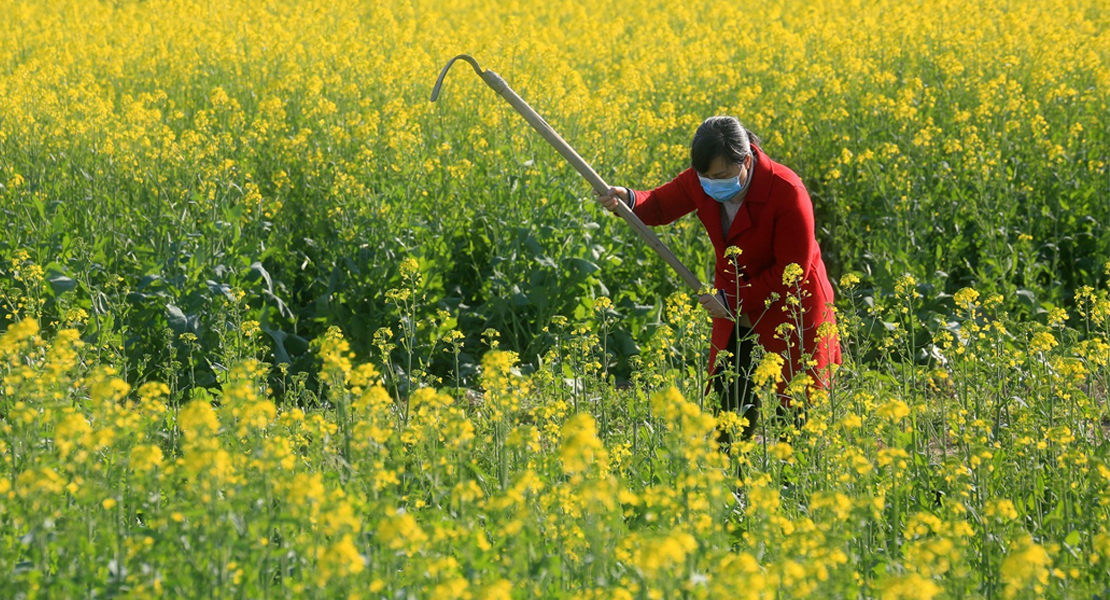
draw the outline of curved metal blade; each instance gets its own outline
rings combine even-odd
[[[442,83],[448,71],[455,61],[462,59],[469,62],[479,76],[484,74],[478,63],[474,58],[467,54],[460,54],[449,61],[441,72],[436,82],[429,101],[435,102],[437,100]]]

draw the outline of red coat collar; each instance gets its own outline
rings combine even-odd
[[[743,202],[766,202],[770,196],[772,175],[774,171],[772,162],[766,154],[757,146],[753,144],[751,147],[756,160],[755,167],[753,173],[753,180],[745,198]]]

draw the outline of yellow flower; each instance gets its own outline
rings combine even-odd
[[[63,418],[55,427],[55,445],[62,459],[66,459],[78,443],[84,443],[83,438],[92,431],[86,416],[79,414],[70,414]]]
[[[35,469],[30,469],[23,472],[16,478],[15,487],[18,496],[26,498],[38,494],[60,494],[65,488],[65,481],[53,468],[44,467]]]
[[[9,327],[7,331],[0,337],[0,356],[11,356],[18,353],[34,338],[39,334],[39,325],[36,319],[30,318],[26,318]]]
[[[411,277],[419,271],[419,263],[413,258],[409,257],[402,260],[400,264],[400,270],[403,277]]]
[[[895,292],[900,296],[904,296],[912,298],[917,297],[916,287],[917,283],[916,278],[909,274],[903,274],[895,283]]]
[[[627,556],[630,563],[648,578],[654,578],[657,574],[671,571],[685,563],[689,554],[697,549],[697,541],[691,534],[681,531],[673,531],[664,535],[652,536],[633,534],[622,543],[620,553]]]
[[[316,580],[319,585],[324,585],[338,577],[345,577],[361,573],[365,567],[365,560],[358,550],[353,541],[351,534],[346,534],[326,548],[323,552],[318,554]]]
[[[138,410],[149,418],[159,419],[163,419],[166,413],[167,407],[163,399],[170,395],[170,389],[165,383],[149,381],[140,386],[137,393],[139,398],[137,406]]]
[[[444,581],[436,585],[431,591],[428,597],[446,600],[462,600],[470,598],[469,583],[466,579],[460,576],[451,576]]]
[[[140,444],[132,448],[130,455],[131,466],[134,471],[146,473],[162,465],[164,458],[162,450],[158,446],[146,444]]]
[[[588,413],[578,413],[567,420],[562,429],[562,441],[560,446],[559,455],[564,472],[570,474],[586,471],[593,465],[597,465],[602,472],[608,471],[608,455],[600,440],[597,436],[596,423],[592,415]]]
[[[804,274],[802,267],[796,263],[790,263],[785,267],[782,280],[784,286],[790,287],[796,284],[800,281]]]
[[[862,426],[862,419],[858,415],[849,413],[843,417],[839,422],[840,426],[846,429],[854,429]]]
[[[71,308],[66,311],[63,321],[69,324],[77,324],[86,322],[88,318],[88,314],[83,308]]]
[[[1030,342],[1030,352],[1043,353],[1048,351],[1055,347],[1058,343],[1052,333],[1046,331],[1042,331],[1033,335],[1033,336]]]
[[[793,447],[789,444],[784,442],[780,442],[772,446],[771,449],[772,454],[779,460],[792,464],[795,462],[793,456],[794,452]]]
[[[816,337],[823,344],[827,343],[835,346],[836,341],[835,338],[839,336],[839,328],[837,323],[827,321],[821,323],[818,327]]]
[[[958,307],[967,308],[979,298],[980,294],[974,288],[966,287],[957,292],[954,296],[954,299]]]
[[[909,573],[904,575],[890,577],[884,581],[881,587],[883,600],[931,600],[942,593],[943,589],[932,580],[927,579],[916,573]]]
[[[458,503],[465,504],[483,498],[485,494],[477,482],[471,479],[457,482],[451,491],[451,498]]]
[[[995,517],[1003,521],[1011,521],[1019,517],[1014,505],[1011,500],[1005,499],[987,501],[985,508],[985,514],[989,517]]]
[[[897,399],[893,399],[878,408],[877,413],[880,417],[896,422],[910,415],[910,407],[904,402]]]
[[[257,382],[265,378],[265,370],[262,364],[255,359],[247,359],[234,365],[230,370],[228,383],[224,387],[222,413],[230,416],[229,423],[235,425],[238,437],[245,438],[251,430],[259,431],[268,427],[277,415],[276,405],[268,398],[260,394]]]
[[[214,436],[220,427],[216,412],[207,400],[197,399],[190,402],[178,412],[178,425],[187,441],[197,440],[207,436]]]
[[[158,401],[169,396],[170,390],[166,384],[159,382],[150,381],[141,385],[138,390],[139,399],[142,403],[146,403]]]
[[[1067,312],[1064,308],[1056,307],[1049,311],[1048,316],[1048,325],[1051,327],[1061,327],[1070,318]]]
[[[854,506],[852,500],[844,494],[839,492],[815,492],[811,499],[811,505],[813,510],[828,509],[835,517],[839,521],[843,521],[847,520]]]
[[[102,366],[97,368],[90,377],[90,395],[94,400],[111,403],[120,401],[129,393],[131,386],[124,380],[115,376],[117,372],[115,368]]]
[[[352,369],[352,361],[354,357],[354,353],[350,351],[349,342],[344,338],[340,329],[333,325],[327,329],[320,343],[320,352],[323,362],[321,373],[321,378],[330,384],[344,385],[348,376]]]
[[[1023,538],[1013,544],[1010,551],[1002,562],[1001,569],[1002,578],[1005,585],[1004,594],[1006,598],[1015,598],[1017,594],[1031,585],[1038,596],[1042,595],[1048,582],[1049,571],[1052,561],[1048,554],[1042,546],[1035,543],[1029,535],[1025,534]]]
[[[376,367],[369,363],[364,363],[354,368],[349,375],[348,382],[352,387],[352,391],[357,394],[362,393],[364,388],[381,384],[381,376]]]
[[[893,465],[896,469],[903,470],[908,467],[909,454],[904,450],[900,448],[884,448],[879,451],[877,462],[881,467],[888,467]]]
[[[482,587],[477,596],[477,600],[511,600],[512,596],[512,583],[508,580],[504,579],[500,579]]]
[[[779,489],[775,486],[771,484],[771,479],[770,475],[764,473],[757,476],[750,484],[747,491],[748,495],[748,504],[745,510],[750,516],[759,511],[764,511],[770,514],[776,513],[780,507],[781,499]]]
[[[398,510],[392,515],[385,518],[378,524],[377,533],[379,538],[390,550],[401,551],[410,556],[422,548],[428,537],[412,515],[407,512]]]
[[[241,323],[240,328],[242,334],[248,338],[252,338],[260,332],[260,322],[253,320],[248,320]]]
[[[772,384],[776,384],[782,381],[782,370],[784,363],[783,357],[776,353],[765,353],[752,376],[753,381],[757,386],[762,387]]]
[[[531,384],[516,371],[517,356],[515,352],[496,350],[491,350],[482,357],[482,372],[480,379],[487,391],[486,404],[490,410],[490,419],[496,422],[502,421],[519,409],[521,397],[527,394],[531,388]]]

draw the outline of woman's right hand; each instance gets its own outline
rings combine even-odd
[[[611,211],[616,211],[616,206],[618,201],[623,201],[627,206],[629,198],[627,190],[623,188],[614,187],[610,187],[606,193],[600,194],[594,189],[595,198],[602,206]]]

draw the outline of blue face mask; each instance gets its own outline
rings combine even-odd
[[[705,192],[716,201],[722,203],[726,202],[741,192],[747,189],[751,181],[751,173],[749,168],[747,180],[742,186],[739,180],[739,175],[733,178],[719,179],[709,179],[699,174],[699,180]]]
[[[739,176],[726,179],[709,179],[699,174],[699,179],[702,186],[706,193],[715,200],[722,203],[727,201],[741,191],[742,187],[739,181]]]

